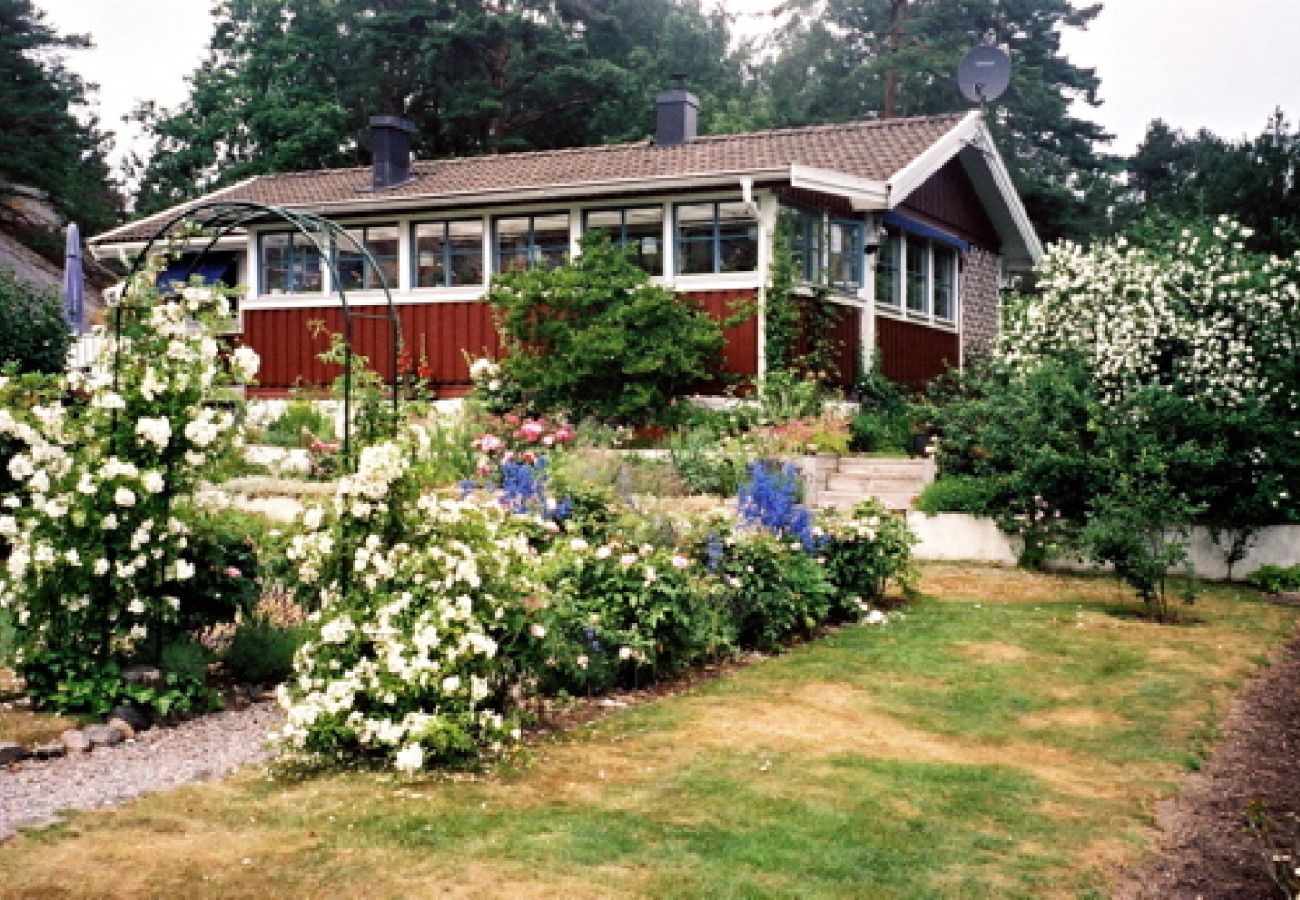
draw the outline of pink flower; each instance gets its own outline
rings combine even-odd
[[[673,566],[678,569],[685,569],[689,567],[690,563],[689,559],[681,555],[674,555],[671,560]]]
[[[501,449],[504,445],[502,439],[490,433],[485,433],[472,442],[472,446],[486,453],[492,453]]]
[[[625,567],[630,567],[640,560],[638,555],[629,553],[621,556],[619,562]]]
[[[231,578],[239,578],[243,576],[241,570],[234,566],[230,566],[225,569],[225,575]]]
[[[521,435],[528,440],[535,442],[543,435],[546,429],[542,423],[535,421],[527,421],[519,429]]]

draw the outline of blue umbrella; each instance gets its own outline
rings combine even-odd
[[[75,334],[82,334],[84,318],[85,292],[79,230],[77,223],[70,223],[67,229],[65,263],[63,286],[65,313],[70,329]]]

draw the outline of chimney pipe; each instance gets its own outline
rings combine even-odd
[[[669,146],[678,145],[691,141],[697,136],[697,119],[699,104],[699,98],[684,88],[686,75],[674,75],[674,88],[657,96],[657,121],[656,144]]]
[[[411,175],[411,136],[416,128],[411,122],[396,116],[372,116],[369,120],[372,137],[372,187],[377,190],[394,187],[408,181]]]

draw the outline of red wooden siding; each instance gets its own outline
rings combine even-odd
[[[406,304],[397,307],[405,346],[416,364],[426,356],[439,396],[462,396],[470,385],[466,355],[500,357],[502,343],[492,320],[491,308],[485,301]],[[325,365],[315,357],[330,344],[326,335],[312,339],[309,323],[319,319],[330,332],[343,332],[342,315],[338,308],[307,307],[275,310],[245,310],[243,342],[257,351],[263,360],[256,394],[279,394],[297,386],[328,385],[339,373],[338,367]],[[392,330],[384,307],[364,307],[353,309],[353,347],[356,352],[369,358],[371,367],[386,380],[392,379],[391,348]],[[757,373],[758,331],[756,317],[726,331],[725,370],[730,374],[751,377]],[[684,296],[700,305],[713,317],[720,320],[730,315],[735,300],[754,302],[753,289],[692,293]]]
[[[856,308],[827,302],[826,306],[831,310],[831,320],[825,336],[833,345],[832,362],[834,369],[830,382],[848,390],[853,388],[858,371],[861,343],[860,310]],[[800,332],[795,341],[790,362],[801,368],[806,368],[806,356],[810,349],[808,326],[809,307],[813,300],[804,300],[799,303],[800,315]]]
[[[916,387],[956,366],[959,360],[959,343],[957,334],[906,321],[877,315],[876,320],[877,343],[882,373],[891,379]]]
[[[983,248],[995,251],[1000,247],[1000,239],[961,163],[955,157],[908,196],[900,205],[905,213],[915,213]]]

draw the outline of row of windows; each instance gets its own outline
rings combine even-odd
[[[742,203],[721,201],[675,205],[676,275],[756,272],[758,261],[758,223],[751,207]],[[482,218],[418,223],[413,226],[413,286],[420,288],[479,286],[484,282],[483,222]],[[559,266],[569,258],[570,221],[568,212],[496,217],[493,221],[493,272],[508,272]],[[380,273],[390,289],[399,286],[398,226],[374,225],[348,229],[350,239],[335,248],[340,280],[346,290],[380,289]],[[585,211],[583,221],[584,232],[605,231],[616,245],[629,248],[632,260],[652,276],[664,274],[663,206]],[[260,247],[261,292],[271,294],[321,291],[323,287],[321,258],[312,242],[299,234],[274,233],[262,235]],[[374,259],[373,266],[356,247],[363,245]]]
[[[958,253],[951,247],[887,227],[880,245],[875,277],[875,296],[878,304],[906,311],[907,314],[950,322],[955,321]]]
[[[797,269],[805,281],[826,284],[844,290],[855,291],[865,284],[865,226],[863,222],[837,219],[824,220],[820,213],[787,207],[782,209],[782,215]]]

